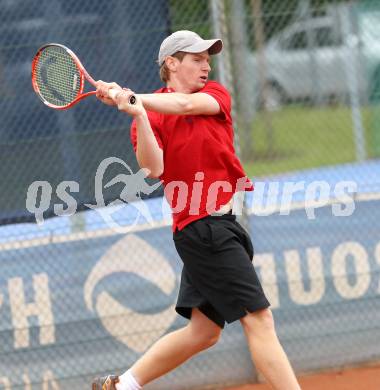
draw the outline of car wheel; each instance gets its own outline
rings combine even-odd
[[[281,109],[284,104],[285,100],[284,92],[283,91],[280,86],[274,83],[270,83],[266,86],[265,101],[262,102],[262,106],[266,108],[266,110],[271,111],[277,111]]]

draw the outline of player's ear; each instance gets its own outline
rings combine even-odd
[[[179,60],[176,58],[171,56],[167,56],[165,60],[165,63],[167,67],[170,71],[175,72],[179,63]]]

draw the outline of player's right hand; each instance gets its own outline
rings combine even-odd
[[[141,98],[128,88],[123,88],[122,90],[117,92],[114,96],[113,100],[117,105],[118,109],[134,117],[145,113],[145,111]],[[130,98],[134,96],[135,101],[132,105],[130,102]]]
[[[103,103],[110,106],[115,106],[117,105],[115,101],[111,98],[109,96],[109,91],[111,88],[114,89],[120,89],[122,92],[122,89],[118,84],[114,82],[108,83],[101,80],[96,81],[96,97]]]

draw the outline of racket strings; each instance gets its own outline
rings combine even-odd
[[[81,73],[72,57],[65,49],[58,46],[48,46],[41,52],[35,68],[35,79],[38,86],[39,92],[42,98],[49,103],[60,107],[65,106],[73,101],[81,92]]]

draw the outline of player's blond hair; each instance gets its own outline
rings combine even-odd
[[[161,65],[159,72],[161,81],[164,83],[166,83],[170,78],[170,71],[165,62]],[[178,59],[179,59],[180,63],[182,61],[184,57],[187,53],[179,51],[171,56]]]

